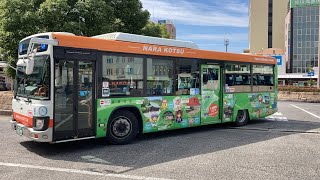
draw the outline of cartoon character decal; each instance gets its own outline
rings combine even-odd
[[[163,99],[160,107],[161,107],[161,110],[164,111],[168,109],[168,100],[167,99]]]
[[[194,119],[195,118],[191,117],[189,119],[189,126],[193,126],[194,124]]]
[[[183,111],[180,110],[176,111],[176,121],[177,123],[181,123],[182,121],[182,112]]]
[[[182,109],[182,107],[181,98],[179,97],[175,97],[173,100],[174,107],[174,111],[177,111]]]
[[[219,112],[219,108],[218,105],[217,105],[213,103],[209,106],[208,112],[208,116],[209,115],[212,117],[216,117],[217,116]]]
[[[170,111],[166,111],[163,115],[162,117],[165,125],[167,127],[165,128],[170,128],[174,123],[174,118],[175,118],[173,113]]]
[[[151,116],[151,123],[152,127],[156,127],[158,124],[157,125],[158,121],[159,115],[155,113],[154,112]]]
[[[263,102],[263,98],[261,94],[260,96],[259,94],[258,99],[259,104],[262,104]]]

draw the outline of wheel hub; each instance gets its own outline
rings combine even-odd
[[[122,138],[126,136],[130,133],[131,129],[131,124],[129,120],[123,117],[119,117],[121,118],[116,119],[113,124],[112,128],[112,132],[114,136]]]

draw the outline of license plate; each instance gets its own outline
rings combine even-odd
[[[16,133],[21,136],[23,135],[23,127],[17,126],[16,127]]]

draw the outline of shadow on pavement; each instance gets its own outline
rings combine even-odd
[[[29,150],[47,159],[75,162],[102,164],[127,167],[131,169],[136,169],[176,160],[219,151],[255,143],[310,130],[320,128],[320,123],[302,121],[290,120],[286,122],[278,122],[263,120],[253,121],[245,127],[235,128],[231,124],[212,125],[186,129],[148,134],[140,135],[133,143],[126,145],[109,145],[102,139],[89,140],[57,144],[44,144],[30,141],[24,142],[20,144]],[[280,131],[284,129],[296,129],[298,132],[292,132]],[[275,132],[269,131],[271,129],[276,129],[281,130]],[[262,127],[265,131],[261,130]]]

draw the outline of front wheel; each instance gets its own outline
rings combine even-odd
[[[108,124],[107,133],[107,140],[112,144],[127,144],[133,140],[137,135],[138,131],[138,124],[137,119],[133,113],[129,111],[125,110],[121,110],[114,113],[109,120]]]
[[[235,120],[235,125],[239,127],[239,126],[243,126],[247,124],[249,120],[249,115],[247,110],[239,110],[237,114],[236,121]]]

